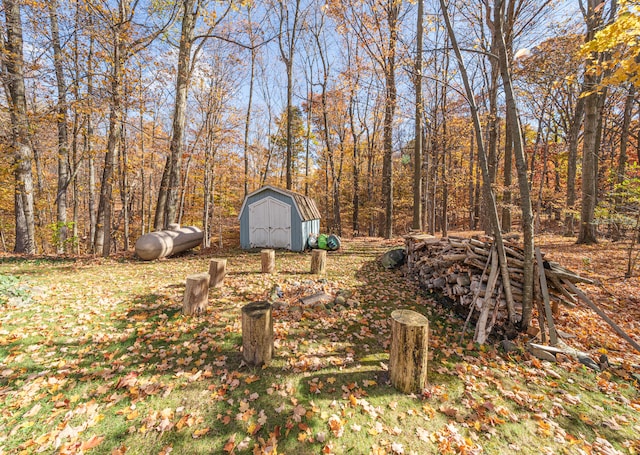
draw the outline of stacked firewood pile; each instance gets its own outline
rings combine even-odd
[[[423,234],[406,236],[408,274],[418,280],[423,288],[443,294],[468,311],[467,322],[471,320],[476,322],[474,341],[484,343],[491,332],[497,327],[508,327],[509,315],[506,295],[496,248],[492,238],[438,238]],[[540,332],[544,341],[544,326],[548,326],[551,343],[555,341],[553,317],[560,303],[574,307],[576,300],[576,283],[593,283],[588,279],[580,276],[552,261],[544,260],[544,254],[536,248],[536,261],[534,258],[534,303],[538,308]],[[521,318],[522,309],[524,254],[515,238],[505,238],[504,240],[515,319]]]

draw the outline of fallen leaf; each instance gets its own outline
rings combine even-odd
[[[104,436],[92,436],[89,440],[85,441],[81,444],[80,449],[81,450],[85,451],[96,447],[104,440]]]
[[[192,435],[193,439],[197,439],[207,434],[210,430],[210,429],[208,426],[207,428],[199,429],[193,432]]]

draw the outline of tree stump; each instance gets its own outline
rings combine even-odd
[[[186,315],[198,314],[204,311],[208,302],[209,278],[209,273],[204,272],[202,273],[188,275],[186,279],[186,286],[183,301],[183,313]]]
[[[242,309],[242,335],[243,357],[244,361],[248,364],[258,366],[269,363],[273,355],[274,335],[272,316],[272,307],[270,303],[266,301],[256,301],[245,305]]]
[[[261,259],[262,273],[268,273],[270,274],[275,272],[275,251],[272,249],[265,249],[261,251]]]
[[[420,392],[426,385],[427,375],[428,329],[428,321],[426,317],[414,311],[408,310],[397,310],[392,312],[391,331],[391,342],[389,368],[391,383],[395,388],[404,393]]]
[[[209,269],[210,280],[209,283],[209,287],[213,287],[217,288],[222,287],[224,278],[226,274],[226,269],[227,259],[221,259],[215,258],[210,260]]]
[[[311,274],[325,274],[327,252],[325,250],[317,249],[312,250],[311,269]]]

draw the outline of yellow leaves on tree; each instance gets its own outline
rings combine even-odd
[[[603,80],[603,84],[612,84],[617,85],[629,81],[637,86],[640,82],[640,6],[637,2],[626,0],[621,0],[618,16],[613,22],[597,32],[594,38],[583,46],[582,52],[586,54],[610,52],[611,58],[605,62],[595,63],[593,70],[598,71],[611,71]]]

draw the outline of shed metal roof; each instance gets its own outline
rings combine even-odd
[[[300,193],[270,185],[266,185],[247,195],[240,212],[240,215],[244,209],[246,202],[249,197],[269,189],[282,194],[290,196],[293,200],[298,210],[302,221],[308,221],[322,218],[321,217],[320,213],[313,199]]]

